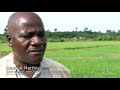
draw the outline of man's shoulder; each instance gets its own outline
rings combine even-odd
[[[13,54],[14,53],[11,53],[7,55],[2,58],[0,58],[0,65],[6,64],[6,62],[12,58]]]
[[[1,74],[0,72],[0,78],[6,78],[8,76],[6,75],[11,75],[6,73],[10,73],[8,72],[10,71],[7,72],[7,68],[11,66],[8,65],[12,65],[10,64],[14,62],[12,61],[13,59],[13,53],[11,53],[7,55],[0,59],[0,70]]]
[[[70,71],[67,67],[60,63],[51,59],[45,59],[44,58],[43,63],[47,64],[44,66],[48,66],[51,73],[52,77],[57,78],[69,78],[70,76]]]
[[[68,68],[66,67],[62,64],[54,60],[46,58],[44,58],[43,61],[43,63],[47,65],[48,67],[52,66],[57,67],[61,67]]]
[[[59,72],[59,76],[57,75],[59,77],[69,77],[70,71],[67,67],[60,63],[51,59],[43,59],[42,63],[44,66],[45,67],[49,67],[49,68],[52,73],[52,74],[56,74],[57,73],[58,74]],[[56,76],[55,75],[55,77],[56,77]]]

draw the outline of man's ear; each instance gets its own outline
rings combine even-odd
[[[11,39],[11,35],[9,34],[6,35],[6,40],[8,44],[9,47],[12,47]]]

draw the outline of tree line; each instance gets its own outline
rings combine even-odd
[[[95,31],[89,30],[86,26],[83,31],[78,30],[78,29],[71,31],[65,31],[63,32],[57,31],[57,29],[54,30],[54,32],[52,32],[49,30],[46,31],[46,35],[47,35],[49,41],[54,41],[52,42],[57,41],[62,41],[60,42],[65,41],[83,41],[87,40],[100,41],[107,41],[116,40],[120,40],[120,31],[119,29],[116,33],[114,30],[106,30],[106,32],[104,33],[100,31],[96,32],[98,31]]]
[[[48,39],[48,41],[53,42],[57,42],[72,41],[83,41],[87,40],[100,41],[107,41],[116,40],[120,40],[120,31],[119,29],[116,33],[114,30],[106,30],[106,32],[104,33],[100,31],[96,32],[98,31],[93,31],[88,29],[88,27],[86,27],[82,30],[84,31],[78,30],[77,26],[75,29],[77,30],[69,31],[63,31],[65,32],[57,31],[56,27],[54,30],[54,32],[52,32],[49,30],[44,31],[46,32],[46,35]],[[0,34],[0,42],[5,42],[5,38],[7,30],[5,27],[4,32],[3,34]]]

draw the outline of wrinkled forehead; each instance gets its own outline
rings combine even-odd
[[[32,26],[26,25],[28,26],[24,26],[18,30],[16,30],[17,33],[22,34],[32,34],[45,33],[45,31],[43,27],[39,26]]]
[[[43,24],[41,20],[39,19],[32,18],[28,18],[20,17],[22,18],[18,18],[18,21],[17,19],[16,24],[17,26],[22,28],[23,27],[43,27]]]
[[[10,21],[8,22],[8,26],[9,30],[13,30],[12,31],[14,30],[14,32],[19,32],[19,30],[30,30],[28,29],[35,30],[43,30],[44,28],[43,23],[40,17],[31,15],[30,16],[28,15],[29,16],[23,15],[25,16],[19,16],[15,17]]]

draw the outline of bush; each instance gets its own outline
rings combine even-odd
[[[64,39],[59,38],[61,39],[55,38],[57,39],[55,39],[52,38],[47,40],[50,42],[64,42]]]
[[[0,42],[2,43],[6,42],[5,37],[4,36],[0,36]]]

